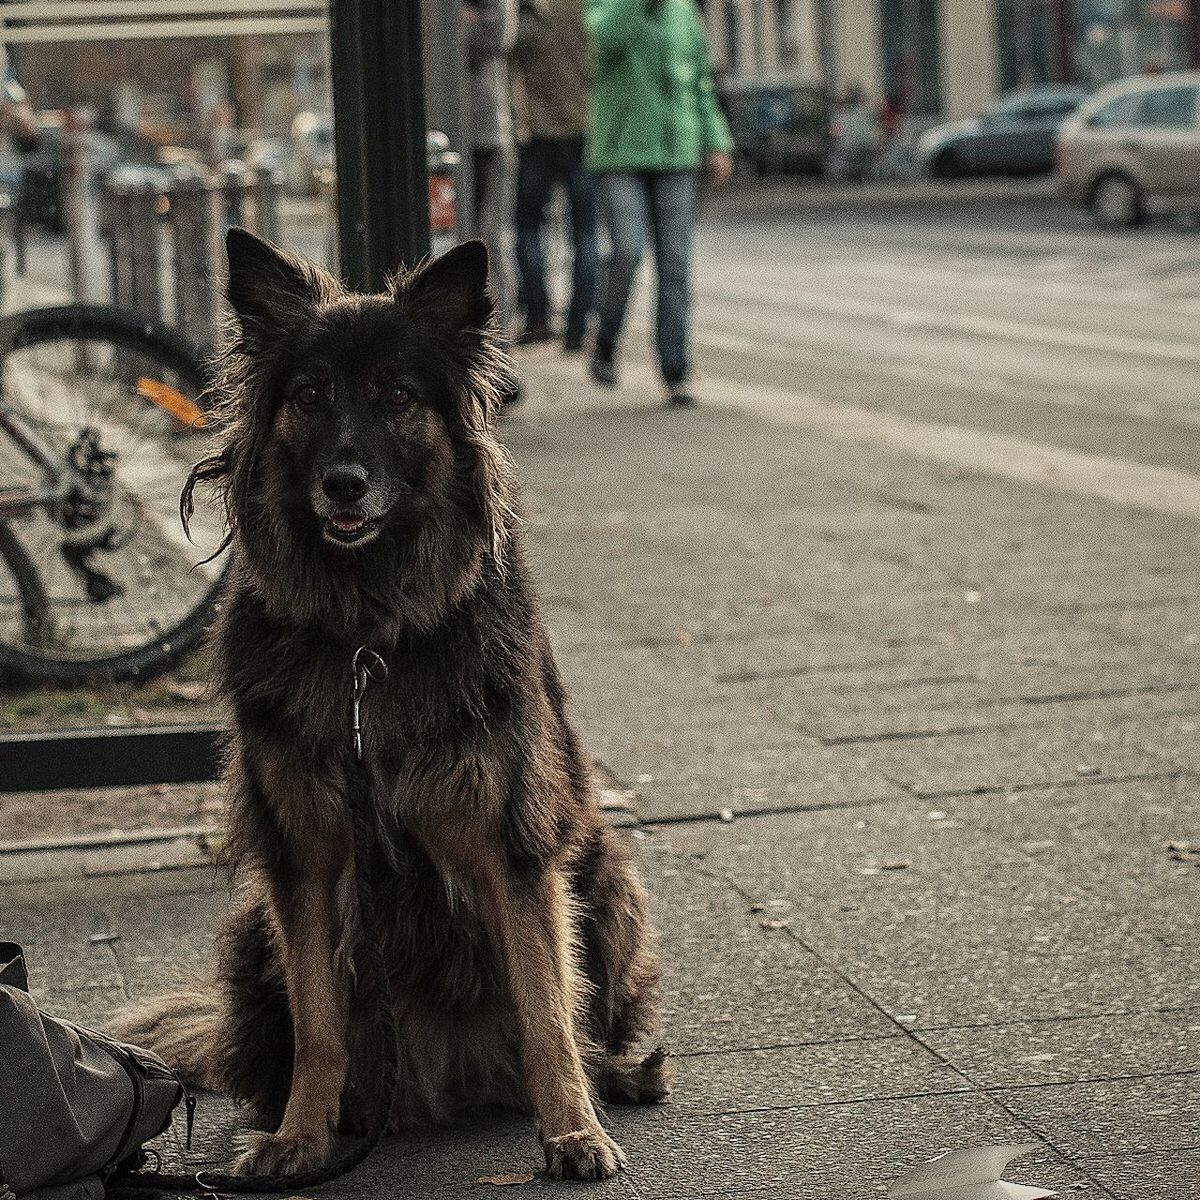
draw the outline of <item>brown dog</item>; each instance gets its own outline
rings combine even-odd
[[[349,295],[329,276],[236,229],[229,234],[230,299],[239,327],[218,387],[221,449],[196,467],[183,500],[188,513],[196,483],[214,484],[226,507],[235,560],[215,639],[217,684],[231,707],[228,858],[242,896],[223,924],[215,987],[153,1000],[123,1021],[122,1033],[159,1051],[199,1085],[231,1092],[273,1131],[248,1135],[236,1164],[242,1172],[299,1172],[327,1160],[333,1130],[361,1128],[378,1098],[371,998],[355,985],[359,923],[345,785],[353,650],[363,644],[381,653],[391,671],[365,701],[365,749],[374,795],[371,879],[401,1034],[401,1087],[392,1127],[496,1102],[534,1111],[552,1176],[607,1178],[625,1159],[598,1119],[595,1101],[654,1102],[670,1091],[665,1055],[630,1052],[653,1023],[657,968],[642,889],[628,854],[600,815],[520,547],[511,461],[492,433],[490,415],[508,368],[496,345],[484,247],[470,242],[396,280],[387,295]]]

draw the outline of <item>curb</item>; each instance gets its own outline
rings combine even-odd
[[[100,877],[152,873],[198,867],[212,867],[215,862],[215,849],[202,834],[173,836],[164,830],[160,840],[125,841],[56,849],[7,849],[0,865],[0,891],[6,886],[57,881],[81,881]]]
[[[782,181],[733,183],[724,192],[707,192],[702,203],[702,215],[709,217],[836,211],[859,209],[945,208],[959,205],[986,204],[1043,205],[1064,203],[1054,180],[1018,181],[933,181],[921,180],[908,183],[848,185],[787,179]]]

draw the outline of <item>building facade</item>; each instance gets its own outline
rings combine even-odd
[[[1075,82],[1093,88],[1130,74],[1200,66],[1200,0],[706,0],[705,9],[716,67],[729,76],[792,73],[826,81],[836,93],[856,83],[877,100],[891,94],[914,119],[954,118],[978,113],[1004,92],[1038,83]]]

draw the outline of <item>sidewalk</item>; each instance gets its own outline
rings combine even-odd
[[[1087,1199],[1184,1200],[1200,1176],[1200,1004],[1194,950],[1200,918],[1200,870],[1168,845],[1197,840],[1200,702],[1195,604],[1200,524],[969,472],[720,408],[667,412],[650,393],[597,394],[579,381],[581,367],[541,355],[527,367],[529,401],[506,425],[525,480],[531,553],[578,724],[595,756],[637,799],[636,840],[665,949],[664,1039],[679,1056],[677,1096],[666,1108],[609,1114],[631,1169],[588,1195],[787,1197],[839,1200],[876,1196],[901,1169],[949,1148],[1030,1140],[1039,1150],[1014,1164],[1009,1177]],[[205,867],[0,887],[5,935],[25,941],[42,1003],[85,1021],[210,961],[210,927],[227,898],[223,882]],[[393,1139],[329,1196],[480,1194],[479,1176],[537,1172],[541,1153],[524,1121],[502,1120],[486,1127]],[[198,1117],[200,1160],[221,1162],[237,1115],[209,1100]],[[527,1188],[583,1193],[536,1178]]]

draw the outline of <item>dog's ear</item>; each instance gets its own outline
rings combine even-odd
[[[327,289],[317,270],[243,229],[235,227],[227,231],[226,246],[229,268],[227,295],[239,323],[246,346],[256,350],[269,344],[301,315],[320,300]]]
[[[470,240],[454,247],[422,267],[395,293],[398,299],[420,300],[428,313],[449,333],[457,333],[467,328],[482,329],[487,326],[495,311],[495,303],[488,289],[488,253],[484,243],[478,240]]]

